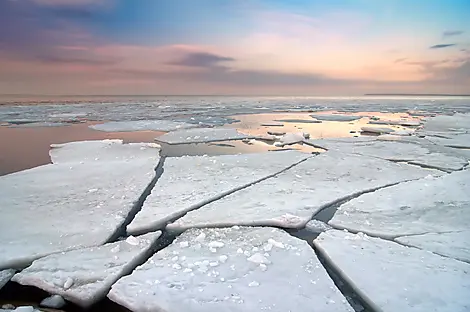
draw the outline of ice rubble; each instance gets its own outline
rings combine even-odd
[[[193,129],[188,129],[171,132],[165,134],[156,138],[156,142],[162,142],[170,144],[200,143],[221,141],[236,140],[255,138],[250,136],[240,133],[235,129],[227,128],[195,128]]]
[[[15,274],[15,270],[9,269],[8,270],[4,270],[0,271],[0,289],[7,283],[10,281],[11,277]]]
[[[382,237],[392,238],[399,236],[449,231],[462,231],[467,230],[470,223],[470,216],[468,212],[470,208],[470,171],[465,170],[438,177],[428,177],[420,180],[407,182],[379,190],[373,193],[365,194],[342,205],[329,223],[330,225],[355,231],[359,231]]]
[[[32,306],[20,306],[13,309],[5,309],[1,308],[0,311],[1,312],[41,312],[41,311],[36,309]]]
[[[334,230],[330,230],[321,234],[313,243],[325,258],[328,264],[334,268],[343,279],[347,281],[365,302],[375,311],[391,312],[404,311],[426,312],[431,311],[452,311],[459,312],[470,311],[470,279],[467,274],[470,270],[470,265],[453,259],[446,258],[414,248],[405,247],[396,243],[376,238],[371,238],[362,234],[352,234]]]
[[[116,142],[112,144],[112,149],[122,156],[115,160],[102,156],[107,154],[107,144],[100,145],[95,142],[84,142],[84,143],[65,145],[51,152],[53,160],[58,163],[38,167],[0,177],[0,188],[5,196],[0,196],[0,229],[0,268],[21,268],[28,265],[34,260],[54,252],[99,245],[103,244],[117,232],[125,221],[129,213],[138,203],[142,195],[155,177],[155,168],[159,159],[155,149],[145,144],[124,145]],[[101,157],[102,161],[88,159],[87,154]],[[126,157],[131,154],[129,149],[133,149],[132,156]]]
[[[310,116],[318,120],[325,121],[329,121],[348,122],[358,120],[362,118],[362,116],[345,115],[339,114],[332,114],[326,115],[328,114],[311,114]]]
[[[175,229],[179,230],[192,227],[244,225],[266,225],[290,228],[303,228],[312,216],[324,207],[360,193],[368,191],[405,180],[421,178],[434,172],[422,169],[365,156],[347,155],[341,153],[327,152],[312,158],[273,178],[268,179],[250,187],[232,194],[189,213],[168,226],[169,229]]]
[[[124,306],[135,312],[148,311],[202,311],[206,312],[231,311],[304,311],[307,306],[319,311],[353,311],[332,281],[308,244],[278,229],[233,227],[224,229],[191,229],[179,236],[171,245],[157,253],[130,275],[122,278],[113,285],[108,297],[119,304]]]
[[[315,219],[310,221],[306,224],[305,229],[311,232],[318,233],[319,233],[332,229],[332,227],[325,223],[321,221]]]
[[[100,246],[74,250],[62,253],[53,254],[34,261],[31,266],[13,276],[12,280],[22,285],[33,286],[44,290],[51,294],[56,294],[84,308],[88,307],[106,296],[111,286],[122,276],[128,274],[138,265],[144,262],[150,254],[150,249],[160,235],[160,232],[147,234],[129,241],[125,240]]]
[[[144,131],[174,131],[180,129],[186,129],[198,127],[198,125],[183,122],[179,122],[168,120],[138,120],[136,121],[119,121],[107,122],[102,124],[98,124],[89,126],[89,128],[96,130],[108,132],[121,132]]]
[[[297,151],[283,151],[276,153],[269,153],[238,155],[228,155],[209,157],[202,156],[196,157],[167,158],[164,167],[164,172],[148,197],[141,210],[127,228],[128,233],[141,233],[151,229],[162,229],[170,221],[186,212],[267,177],[275,174],[311,156]]]
[[[305,139],[305,134],[302,132],[297,132],[293,133],[287,133],[280,138],[280,142],[282,145],[282,146],[286,145],[290,145],[300,143]]]

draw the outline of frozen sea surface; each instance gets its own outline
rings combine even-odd
[[[140,131],[174,131],[180,129],[185,129],[197,127],[197,125],[181,122],[177,122],[169,120],[139,120],[135,121],[121,121],[109,122],[101,124],[92,125],[90,128],[101,131],[110,132],[117,132]]]

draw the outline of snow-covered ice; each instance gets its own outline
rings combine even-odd
[[[347,122],[354,121],[362,118],[362,116],[347,115],[337,114],[311,114],[310,116],[318,120],[325,121],[330,121]]]
[[[31,266],[16,274],[12,280],[23,285],[33,286],[44,290],[51,294],[60,295],[65,299],[85,308],[90,306],[99,300],[105,297],[111,286],[122,276],[128,274],[138,265],[146,260],[152,246],[161,233],[157,232],[147,234],[136,238],[138,241],[137,245],[129,243],[125,240],[100,246],[53,254],[34,261]]]
[[[355,194],[402,181],[420,178],[432,173],[432,171],[365,156],[348,155],[334,152],[327,152],[311,158],[283,173],[206,205],[197,210],[191,211],[167,227],[173,229],[181,229],[193,227],[244,225],[266,225],[290,228],[303,228],[313,215],[327,205],[346,198]]]
[[[239,155],[228,155],[208,157],[191,157],[167,158],[164,165],[164,172],[160,178],[145,202],[142,209],[127,228],[128,233],[137,233],[152,229],[162,229],[170,221],[186,212],[238,189],[281,171],[298,162],[311,156],[297,151],[281,151],[283,152]]]
[[[198,127],[198,125],[182,122],[173,121],[169,120],[138,120],[136,121],[117,121],[107,122],[102,124],[98,124],[89,126],[89,128],[96,130],[108,132],[121,132],[144,131],[174,131],[180,129],[186,129]]]
[[[113,286],[107,297],[135,312],[152,311],[190,311],[194,312],[245,311],[305,311],[306,307],[313,307],[317,311],[353,311],[332,281],[308,244],[278,229],[233,227],[222,229],[193,229],[187,231],[177,238],[171,245],[157,253],[130,275],[122,278]]]
[[[314,240],[314,244],[330,265],[336,269],[341,277],[348,282],[359,295],[376,311],[390,312],[403,311],[425,312],[434,311],[445,311],[462,312],[470,310],[470,280],[469,276],[470,264],[447,258],[414,248],[402,246],[396,243],[376,238],[372,238],[362,234],[354,234],[333,230],[321,233],[318,238]]]
[[[450,135],[454,132],[459,132],[463,131],[465,132],[470,130],[470,114],[459,113],[449,116],[441,115],[443,116],[438,116],[431,118],[427,120],[423,127],[423,131],[427,131],[448,132]]]
[[[332,227],[325,223],[321,221],[315,219],[310,221],[306,224],[305,229],[311,232],[318,233],[319,233],[332,229]]]
[[[350,201],[339,207],[329,224],[337,227],[344,228],[354,231],[359,231],[377,236],[392,238],[398,236],[429,233],[436,232],[468,230],[468,224],[470,224],[470,171],[465,170],[437,177],[429,177],[419,180],[406,182],[363,195]],[[450,240],[447,244],[453,244]]]
[[[7,283],[10,281],[11,277],[15,274],[15,270],[9,269],[5,270],[0,271],[0,289]]]
[[[120,154],[131,154],[129,149],[133,150],[131,158],[123,157],[112,161],[104,156],[101,161],[89,159],[86,155],[89,151],[93,156],[102,154],[94,143],[67,144],[52,152],[52,158],[59,163],[46,165],[0,177],[0,188],[2,192],[0,199],[0,229],[0,268],[21,268],[28,265],[34,260],[55,252],[104,244],[121,226],[155,176],[155,170],[159,157],[154,148],[148,148],[147,144],[138,144],[128,145],[118,144],[112,148],[119,154],[119,147],[126,151]]]
[[[239,132],[235,129],[227,128],[195,128],[193,129],[187,129],[170,132],[156,138],[156,142],[162,142],[170,144],[202,143],[209,142],[249,139],[255,137],[243,134]]]

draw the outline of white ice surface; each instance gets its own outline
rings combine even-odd
[[[470,263],[470,244],[469,240],[470,236],[470,230],[465,231],[461,231],[438,233],[430,233],[419,235],[397,237],[395,241],[411,246],[426,250],[445,256]]]
[[[0,309],[0,312],[41,312],[41,310],[34,309],[34,307],[32,306],[20,306],[13,309]]]
[[[150,229],[162,229],[169,221],[185,212],[239,188],[243,187],[276,173],[298,162],[311,156],[297,151],[281,151],[283,152],[239,155],[228,155],[209,157],[200,156],[194,157],[167,158],[164,165],[164,171],[151,193],[145,201],[142,209],[127,228],[128,233],[138,233]]]
[[[59,163],[42,166],[0,177],[0,188],[2,192],[0,199],[0,242],[0,268],[22,268],[38,258],[55,252],[104,244],[122,224],[144,191],[155,176],[155,168],[159,159],[154,149],[132,144],[133,154],[132,158],[124,157],[114,161],[109,160],[76,162],[75,158],[69,162],[63,153],[55,156]],[[98,153],[94,144],[82,143],[74,146],[67,154],[80,159],[86,154],[84,150],[93,154]],[[128,152],[128,146],[120,146]],[[66,147],[63,151],[70,150]]]
[[[90,306],[105,297],[111,286],[122,276],[129,273],[139,264],[146,260],[151,246],[161,234],[160,232],[146,234],[136,238],[137,244],[130,244],[125,240],[100,246],[53,254],[34,261],[31,266],[16,274],[12,280],[20,284],[40,288],[51,294],[56,294],[61,296],[65,299],[85,308]]]
[[[96,130],[108,132],[121,132],[144,131],[174,131],[180,129],[185,129],[198,127],[198,125],[188,123],[171,121],[172,120],[139,120],[137,121],[119,121],[107,122],[102,124],[98,124],[89,126],[89,128]]]
[[[54,122],[31,122],[33,123],[14,124],[7,126],[10,128],[26,128],[45,127],[57,127],[68,126],[70,125],[66,123]]]
[[[323,233],[313,242],[327,260],[353,288],[375,311],[392,312],[402,311],[425,312],[439,312],[443,311],[462,312],[470,310],[470,265],[456,260],[443,257],[414,248],[405,247],[393,242],[361,235],[356,235],[339,231],[332,230]]]
[[[438,116],[428,119],[424,125],[423,131],[431,131],[450,132],[448,133],[463,131],[470,131],[470,114],[464,114],[458,113],[451,116]]]
[[[288,133],[284,135],[280,138],[280,143],[281,141],[282,145],[290,145],[303,142],[304,138],[304,133],[302,132],[298,132],[294,133]]]
[[[460,135],[455,135],[453,136],[449,139],[437,137],[428,137],[429,140],[436,144],[454,148],[470,149],[470,134],[458,134]]]
[[[15,270],[9,269],[5,270],[0,271],[0,289],[7,283],[10,281],[11,277],[15,274]]]
[[[266,180],[190,212],[167,227],[178,230],[193,227],[243,225],[262,225],[279,226],[289,228],[303,228],[311,217],[325,206],[355,194],[401,181],[420,178],[434,172],[422,169],[365,156],[346,155],[341,153],[327,152],[310,159],[275,177]]]
[[[227,128],[195,128],[193,129],[187,129],[170,132],[156,138],[156,142],[162,142],[170,144],[200,143],[209,142],[223,141],[234,140],[239,140],[249,138],[255,138],[250,136],[240,133],[235,129]]]
[[[56,309],[60,309],[66,305],[67,304],[63,297],[59,295],[53,295],[44,299],[40,302],[40,306],[43,307]]]
[[[331,229],[333,228],[329,225],[321,221],[315,219],[310,221],[306,224],[305,229],[311,232],[318,233],[320,233]]]
[[[329,223],[330,225],[355,231],[359,231],[382,237],[390,237],[437,232],[458,231],[467,230],[470,223],[470,171],[465,170],[438,177],[428,177],[424,179],[404,183],[379,190],[375,192],[363,195],[350,201],[339,207],[336,213]],[[447,243],[452,244],[452,240]]]
[[[339,114],[332,114],[328,115],[324,114],[311,114],[310,116],[318,120],[327,121],[332,121],[345,122],[354,121],[362,118],[362,116],[345,115]]]
[[[179,236],[171,245],[157,253],[143,265],[139,267],[129,276],[121,278],[112,288],[108,296],[112,300],[135,312],[154,311],[227,312],[246,311],[306,311],[306,307],[315,311],[353,311],[335,286],[307,243],[293,237],[281,230],[268,228],[242,228],[236,227],[221,229],[191,229]]]

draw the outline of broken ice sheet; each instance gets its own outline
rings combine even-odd
[[[15,274],[15,270],[10,269],[6,270],[0,271],[0,289],[7,283],[10,281],[11,277]]]
[[[205,156],[192,157],[167,158],[164,165],[164,172],[143,205],[142,209],[127,228],[128,233],[141,233],[151,229],[161,229],[165,227],[166,223],[194,208],[216,199],[228,193],[274,174],[310,156],[296,151],[283,151],[276,153],[269,153],[204,157]]]
[[[113,161],[105,160],[101,161],[89,160],[85,156],[89,151],[92,155],[101,154],[97,150],[97,145],[89,143],[75,144],[71,143],[70,149],[65,145],[63,151],[68,150],[67,155],[80,158],[84,156],[85,161],[77,162],[69,162],[65,154],[56,155],[60,163],[42,166],[0,177],[0,188],[2,192],[0,199],[0,229],[0,268],[23,268],[36,259],[55,252],[104,244],[121,226],[155,176],[155,168],[159,159],[153,148],[150,152],[146,145],[135,144],[130,146],[119,145],[114,147],[119,155],[119,146],[127,152],[132,150],[133,158]]]
[[[205,227],[241,225],[262,225],[277,226],[289,228],[303,228],[312,216],[326,206],[348,198],[350,196],[402,181],[424,177],[433,172],[428,170],[365,156],[347,155],[342,153],[328,152],[309,159],[283,173],[206,205],[197,210],[192,211],[168,226],[169,229],[181,230],[192,227]]]
[[[348,202],[341,206],[328,224],[354,231],[359,231],[382,237],[393,238],[397,236],[420,234],[435,232],[468,230],[468,224],[470,224],[470,192],[470,171],[465,170],[438,177],[429,177],[414,181],[406,182],[363,195]],[[452,240],[447,243],[453,245]]]
[[[186,231],[169,246],[157,253],[130,275],[122,278],[113,286],[108,296],[112,300],[136,312],[147,311],[191,311],[195,312],[244,311],[304,311],[306,307],[313,307],[319,311],[353,311],[332,281],[307,243],[293,237],[281,230],[268,228],[243,228],[236,227],[223,229],[194,229]]]
[[[341,231],[331,230],[321,234],[318,238],[314,240],[314,244],[329,265],[333,267],[343,279],[349,281],[351,286],[368,305],[375,311],[391,312],[404,311],[426,312],[431,311],[456,311],[461,312],[468,311],[470,307],[470,279],[467,274],[470,270],[470,265],[453,259],[446,258],[414,248],[405,247],[393,242],[366,236],[362,234],[357,235]]]
[[[184,129],[193,128],[199,126],[192,124],[183,122],[179,122],[168,120],[139,120],[135,121],[119,121],[107,122],[102,124],[98,124],[89,126],[89,128],[96,130],[108,132],[121,132],[144,131],[174,131],[180,129]]]
[[[189,129],[181,130],[170,132],[156,138],[156,141],[171,144],[201,143],[208,142],[224,141],[233,140],[239,140],[249,138],[255,138],[250,136],[240,133],[235,129],[225,128],[195,128],[193,129]]]
[[[112,284],[124,275],[128,274],[149,256],[149,250],[161,233],[157,232],[134,238],[136,244],[125,240],[100,246],[53,254],[34,261],[32,265],[15,275],[12,280],[20,284],[40,288],[51,294],[56,294],[61,296],[65,299],[85,308],[90,306],[105,297]]]

